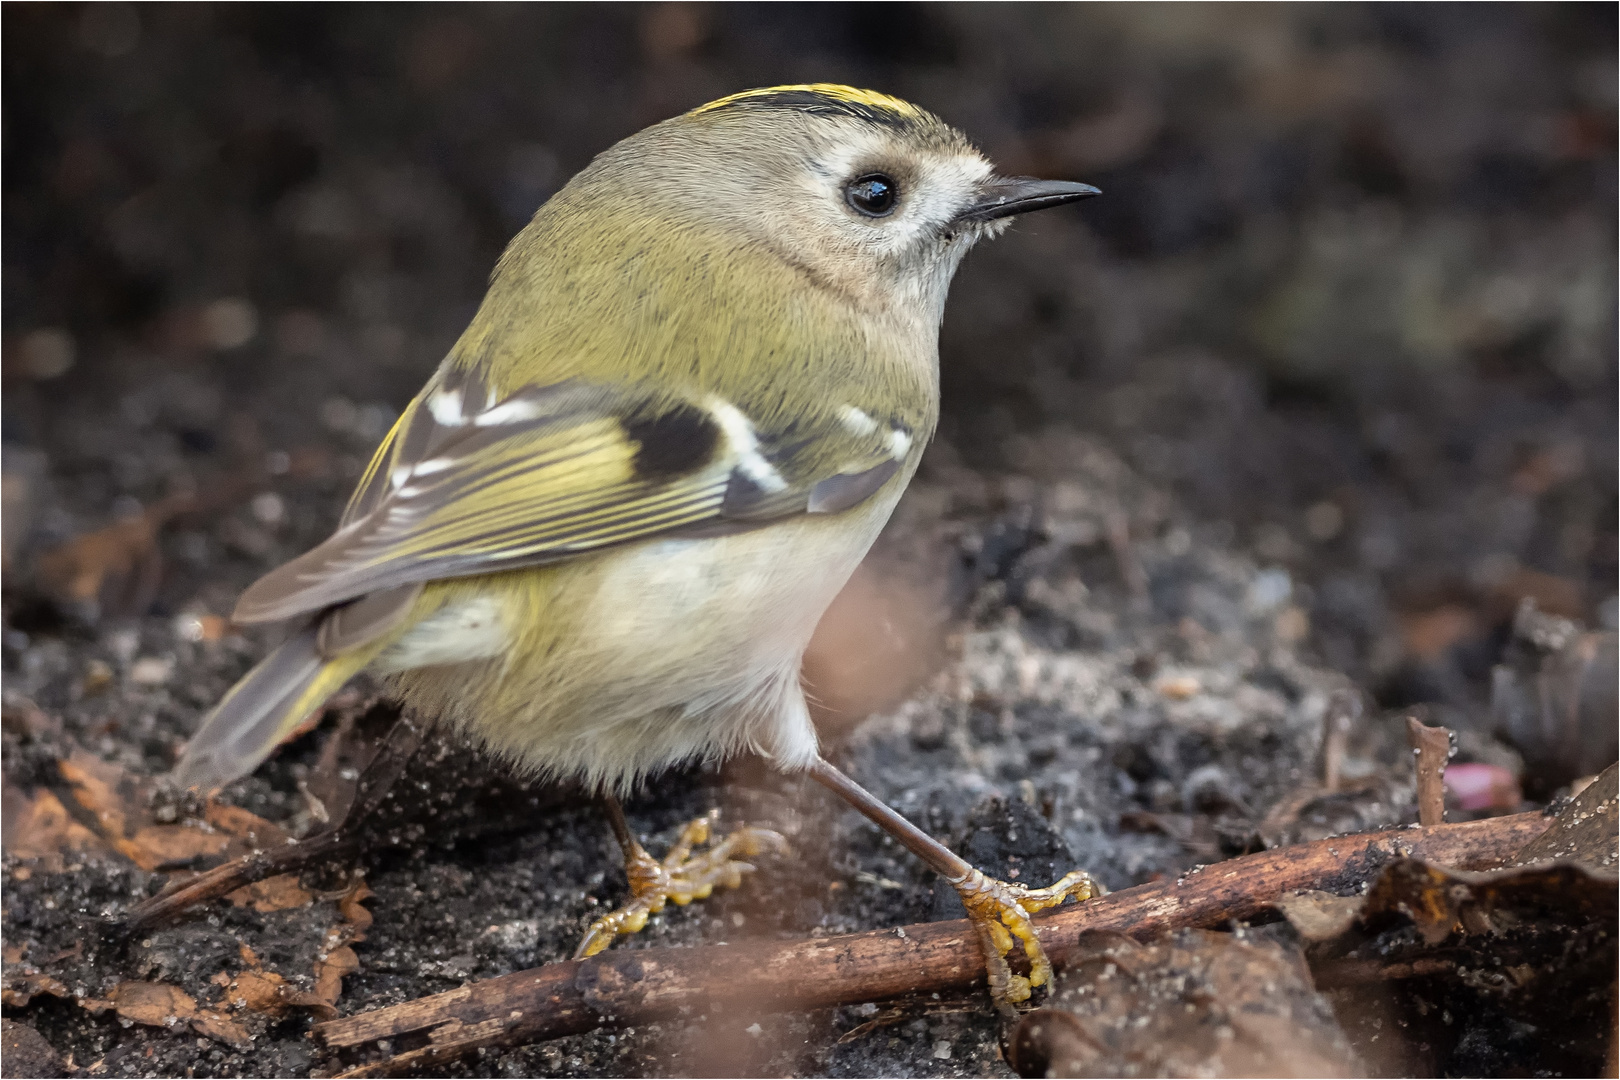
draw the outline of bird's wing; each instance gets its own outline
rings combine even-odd
[[[490,402],[477,375],[453,371],[413,401],[375,455],[332,538],[259,580],[243,594],[233,618],[244,623],[275,621],[372,597],[352,606],[359,622],[367,603],[393,611],[424,582],[531,566],[654,536],[701,535],[752,527],[795,514],[840,512],[866,500],[898,472],[910,449],[910,432],[897,422],[880,422],[850,407],[820,423],[800,421],[776,433],[759,428],[735,406],[715,397],[656,395],[639,388],[568,382],[525,389]]]

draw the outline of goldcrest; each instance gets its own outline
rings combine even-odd
[[[1095,889],[1082,874],[1043,892],[985,878],[821,760],[800,680],[801,658],[817,622],[882,529],[934,432],[939,409],[938,336],[949,283],[969,249],[1003,230],[1012,216],[1097,195],[1087,184],[1002,177],[961,133],[911,103],[837,85],[802,85],[737,93],[646,129],[609,148],[544,204],[504,252],[473,321],[379,447],[330,539],[249,587],[232,616],[238,623],[294,622],[293,635],[243,678],[209,715],[176,769],[181,784],[211,788],[252,771],[302,720],[362,669],[385,675],[409,709],[459,728],[526,773],[578,780],[610,797],[675,764],[751,750],[837,790],[952,880],[979,925],[998,1001],[1017,1000],[1049,975],[1027,913]],[[662,905],[735,880],[748,865],[732,857],[779,845],[766,830],[744,830],[676,871],[654,871],[611,800],[609,809],[631,865],[633,899],[618,922],[599,920],[582,952],[597,949]],[[1013,936],[1023,941],[1033,969],[1027,981],[1006,968]]]

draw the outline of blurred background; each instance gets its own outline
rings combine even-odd
[[[131,865],[95,836],[110,821],[226,840],[157,784],[201,715],[274,637],[224,620],[247,583],[326,537],[371,450],[471,317],[505,242],[591,156],[643,126],[744,87],[841,81],[912,99],[963,128],[1005,171],[1094,182],[1104,197],[1025,220],[969,258],[952,291],[942,341],[942,432],[873,558],[824,623],[808,671],[828,744],[853,775],[990,872],[1052,877],[1083,864],[1116,890],[1262,847],[1414,820],[1407,714],[1454,729],[1453,815],[1534,809],[1616,756],[1616,6],[1612,4],[1056,5],[139,5],[4,6],[3,630],[7,978],[15,949],[90,992],[136,973],[210,1001],[248,948],[307,983],[329,900],[226,907],[154,935],[140,967],[78,951],[78,911],[115,911],[194,863],[160,854]],[[573,796],[500,797],[485,763],[436,782],[484,791],[461,825],[435,819],[426,843],[363,861],[379,914],[341,1004],[370,1009],[564,957],[602,899],[623,895],[618,856],[597,809]],[[903,852],[813,792],[740,758],[722,774],[674,773],[629,806],[654,851],[709,806],[799,836],[794,867],[766,866],[749,887],[655,922],[622,947],[845,932],[953,916],[953,898]],[[1007,1075],[995,1021],[977,998],[914,1010],[732,1018],[577,1037],[456,1066],[464,1074]],[[1338,1012],[1372,1075],[1590,1074],[1612,1017],[1613,951],[1578,969],[1565,950],[1513,1000],[1460,977]],[[47,990],[26,1016],[59,1053],[119,1074],[308,1075],[311,1045],[296,1023],[236,1013],[258,1042],[201,1042],[167,1020],[96,1019]],[[228,798],[257,829],[306,834],[366,698],[349,691]]]
[[[149,612],[228,609],[231,595],[263,567],[322,536],[363,458],[468,320],[498,253],[535,207],[602,148],[645,125],[738,88],[792,81],[839,80],[912,98],[962,127],[1008,171],[1088,180],[1106,193],[1077,211],[1034,217],[971,258],[954,289],[942,340],[946,420],[933,460],[1016,467],[1019,434],[1058,424],[1091,433],[1258,558],[1291,572],[1318,655],[1393,706],[1421,700],[1479,709],[1518,604],[1612,627],[1616,547],[1615,10],[1609,5],[1143,5],[176,6],[111,4],[8,7],[5,33],[4,416],[8,616],[24,634],[52,618],[32,593]],[[118,550],[113,573],[36,559],[69,539],[118,522],[152,534],[163,564]],[[250,500],[239,489],[263,461],[271,485]]]

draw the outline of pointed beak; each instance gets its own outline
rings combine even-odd
[[[1099,195],[1101,191],[1093,186],[1078,182],[1042,180],[1024,177],[992,179],[981,186],[979,198],[956,219],[963,222],[983,222],[1058,206]]]

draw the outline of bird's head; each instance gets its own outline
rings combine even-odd
[[[722,98],[632,136],[601,155],[579,178],[592,187],[636,188],[636,200],[659,218],[689,223],[702,233],[765,247],[815,282],[864,306],[925,314],[937,323],[951,278],[966,251],[979,239],[998,234],[1014,215],[1083,199],[1099,192],[1088,184],[1000,176],[986,157],[961,133],[937,117],[901,99],[844,86],[817,84],[752,90]]]

